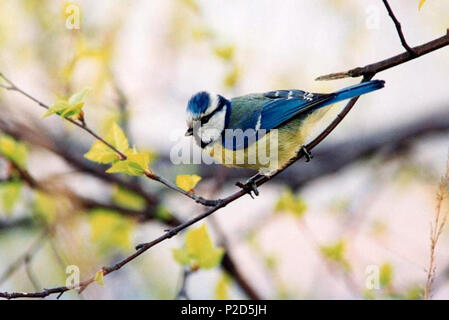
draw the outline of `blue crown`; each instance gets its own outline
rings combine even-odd
[[[199,115],[205,112],[208,107],[210,103],[210,96],[208,92],[202,91],[192,96],[188,102],[187,111],[190,112],[195,115]]]

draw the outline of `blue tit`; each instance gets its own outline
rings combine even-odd
[[[233,98],[229,100],[220,95],[204,92],[199,92],[191,97],[187,106],[187,123],[188,129],[185,136],[193,136],[197,144],[212,157],[225,166],[255,169],[265,176],[269,176],[286,165],[304,145],[314,126],[321,118],[328,109],[327,107],[341,101],[359,96],[380,89],[384,87],[384,80],[374,80],[354,85],[329,94],[312,93],[299,90],[281,90],[255,94],[250,94]],[[264,148],[264,161],[260,160]],[[269,156],[265,155],[269,149]]]

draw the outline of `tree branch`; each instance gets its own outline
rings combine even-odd
[[[385,70],[407,62],[449,45],[449,34],[446,35],[419,46],[412,48],[416,55],[413,55],[408,52],[403,53],[387,59],[371,64],[361,67],[354,68],[348,71],[329,74],[318,77],[315,79],[319,81],[328,80],[332,80],[345,78],[350,77],[357,77],[370,75],[378,73]]]
[[[120,269],[125,265],[138,257],[143,253],[158,244],[173,237],[183,230],[196,223],[204,219],[225,206],[240,198],[250,191],[246,189],[243,189],[223,199],[217,200],[217,204],[203,213],[169,230],[164,234],[150,242],[138,245],[135,253],[121,260],[117,263],[109,267],[102,267],[103,275],[106,276],[111,273]],[[81,282],[79,287],[67,286],[43,290],[38,292],[30,293],[22,293],[18,292],[14,293],[0,292],[0,297],[10,299],[22,297],[31,298],[40,298],[55,294],[60,294],[73,289],[79,289],[80,293],[92,283],[96,280],[94,275],[89,278]],[[335,128],[343,119],[357,101],[358,97],[350,100],[344,109],[330,125],[316,138],[305,147],[309,152],[315,147],[332,132]],[[292,158],[288,164],[284,168],[280,169],[270,177],[265,176],[256,182],[257,186],[262,185],[284,170],[296,161],[304,156],[304,152],[302,148],[298,153],[296,157]]]
[[[71,199],[79,203],[83,208],[88,209],[101,208],[113,210],[128,216],[134,217],[140,222],[144,222],[155,218],[150,207],[155,207],[158,201],[155,197],[144,190],[136,183],[121,179],[119,176],[105,173],[102,166],[90,166],[91,163],[82,158],[77,156],[77,151],[83,149],[70,143],[69,149],[66,142],[61,141],[56,137],[41,137],[43,130],[33,131],[33,129],[26,126],[17,124],[13,125],[6,125],[12,121],[5,121],[5,119],[0,119],[0,130],[20,140],[24,140],[41,146],[61,156],[77,168],[100,178],[106,181],[116,183],[137,193],[147,200],[149,207],[142,210],[133,210],[116,205],[96,201],[92,199],[71,194]],[[228,254],[225,254],[222,261],[222,267],[227,273],[231,275],[245,293],[252,299],[258,300],[259,296],[255,290],[248,284],[237,268],[236,264]],[[0,229],[9,229],[12,227],[29,226],[33,224],[32,219],[26,218],[22,220],[9,223],[6,222],[0,223]],[[42,182],[36,181],[28,172],[20,170],[19,173],[26,178],[28,185],[38,188],[42,187]],[[169,220],[165,219],[161,222],[168,226],[172,227],[181,224],[180,220],[173,216]],[[53,143],[46,142],[49,138]]]
[[[211,207],[217,204],[217,200],[208,200],[204,198],[193,193],[187,192],[178,187],[163,177],[156,174],[148,169],[145,172],[145,176],[150,179],[161,183],[167,187],[190,198],[196,202],[201,204],[205,206],[209,206]],[[116,153],[118,157],[121,161],[127,160],[127,156],[108,142],[87,126],[84,120],[80,122],[74,120],[70,118],[62,117],[67,121],[71,123],[80,128],[88,133],[93,137],[104,144]],[[3,88],[7,90],[15,91],[23,95],[45,109],[49,109],[50,107],[20,88],[16,85],[2,73],[0,73],[0,77],[6,81],[8,85],[0,85]]]
[[[18,218],[14,220],[12,220],[0,221],[0,232],[5,232],[12,229],[17,228],[29,228],[34,226],[35,225],[34,221],[31,218],[25,217],[21,218]]]

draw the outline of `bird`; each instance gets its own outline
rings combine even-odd
[[[264,176],[269,177],[276,172],[284,168],[291,159],[302,149],[307,162],[313,157],[304,145],[311,131],[331,106],[338,102],[360,96],[380,89],[384,87],[385,81],[381,80],[371,80],[353,85],[331,93],[313,93],[295,89],[291,90],[280,90],[249,94],[228,99],[221,95],[206,91],[202,91],[195,94],[188,100],[186,111],[187,115],[187,131],[184,136],[192,136],[199,147],[217,161],[222,164],[229,167],[240,167],[258,170],[258,174],[239,186],[246,188],[258,195],[256,179]],[[267,157],[267,147],[270,153]]]

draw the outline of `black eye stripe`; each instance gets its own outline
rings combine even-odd
[[[211,119],[213,115],[215,115],[218,109],[216,110],[215,110],[210,114],[201,118],[201,120],[200,118],[201,124],[207,124],[210,119]]]
[[[217,113],[222,110],[225,105],[225,103],[223,103],[222,99],[219,99],[219,103],[218,101],[219,106],[211,113],[207,115],[200,118],[201,124],[207,124],[210,119]]]

